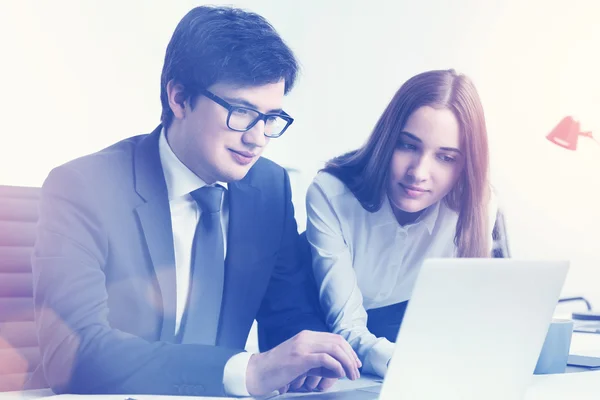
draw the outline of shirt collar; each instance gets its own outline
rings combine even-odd
[[[423,226],[428,230],[429,234],[432,234],[434,228],[440,212],[441,201],[440,200],[426,209],[416,220],[417,221],[400,228],[403,229],[413,229],[419,226]],[[397,222],[389,200],[386,195],[380,211],[375,213],[376,215],[377,221],[376,225],[398,224]]]
[[[415,223],[423,224],[427,229],[430,235],[432,233],[434,228],[439,214],[440,205],[441,201],[439,201],[432,205],[420,215],[417,219]]]
[[[171,200],[185,196],[195,190],[208,185],[199,177],[180,161],[172,150],[167,140],[165,128],[163,126],[159,139],[159,155],[166,183],[169,199]],[[216,182],[227,190],[227,183],[221,182]]]

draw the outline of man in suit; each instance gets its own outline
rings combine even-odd
[[[162,123],[151,134],[135,136],[54,169],[43,185],[36,245],[32,256],[36,318],[43,364],[33,377],[44,378],[56,393],[138,393],[222,396],[264,395],[278,389],[327,389],[338,377],[358,378],[360,362],[351,348],[340,336],[328,333],[307,291],[306,266],[300,266],[298,234],[292,208],[289,177],[284,169],[260,156],[270,139],[280,136],[294,120],[282,110],[283,97],[294,84],[298,66],[292,53],[268,22],[258,15],[233,8],[196,7],[180,21],[167,48],[161,80]],[[243,351],[253,319],[257,318],[268,351],[250,355]]]

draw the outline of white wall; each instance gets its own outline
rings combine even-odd
[[[297,119],[291,130],[268,148],[266,155],[283,164],[300,168],[305,172],[297,180],[296,200],[300,227],[304,227],[303,191],[315,172],[329,158],[364,142],[380,113],[401,83],[411,76],[427,69],[452,67],[471,75],[480,90],[487,116],[491,144],[493,175],[507,213],[513,256],[567,258],[573,261],[564,294],[585,294],[600,309],[600,147],[583,138],[576,154],[554,146],[543,138],[563,116],[570,114],[581,120],[582,128],[592,130],[600,138],[600,27],[600,4],[593,0],[482,1],[478,0],[382,1],[255,0],[235,3],[267,16],[295,51],[303,66],[303,73],[285,108]],[[130,135],[148,132],[157,125],[160,113],[159,80],[165,48],[176,23],[197,1],[143,1],[57,0],[50,2],[27,0],[0,0],[0,73],[1,85],[0,116],[3,123],[0,145],[0,184],[40,185],[51,168],[70,159],[94,151]]]

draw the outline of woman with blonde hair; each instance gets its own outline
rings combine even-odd
[[[401,86],[379,119],[367,142],[360,148],[331,160],[316,177],[307,192],[307,238],[311,246],[315,279],[319,288],[320,301],[330,330],[343,336],[353,347],[363,363],[363,372],[384,376],[393,351],[393,345],[420,266],[426,258],[451,257],[489,257],[491,253],[492,231],[497,209],[492,199],[489,181],[489,155],[485,118],[478,94],[470,79],[452,70],[441,70],[422,73],[413,77]]]

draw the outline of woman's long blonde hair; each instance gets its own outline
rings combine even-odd
[[[435,70],[422,73],[411,78],[401,86],[381,116],[366,143],[361,148],[330,160],[323,170],[337,177],[345,183],[367,211],[374,212],[380,209],[386,196],[385,185],[388,178],[390,162],[400,133],[413,112],[424,105],[436,108],[446,108],[452,111],[459,122],[462,143],[465,154],[465,165],[460,177],[455,186],[444,199],[448,206],[459,214],[455,237],[459,257],[490,257],[490,250],[487,209],[489,198],[489,154],[487,133],[483,109],[477,90],[469,78],[452,70]]]

